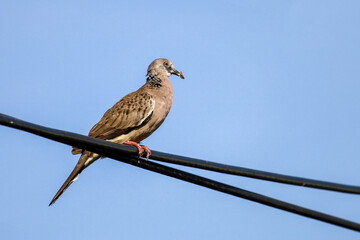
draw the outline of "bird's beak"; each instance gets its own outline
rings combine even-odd
[[[184,79],[184,77],[181,71],[180,72],[174,69],[175,70],[172,70],[171,74],[177,75],[178,76],[183,79]]]

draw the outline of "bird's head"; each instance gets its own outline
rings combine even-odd
[[[168,59],[162,58],[157,58],[159,59],[155,59],[149,66],[147,72],[147,76],[151,76],[164,75],[168,77],[172,75],[173,74],[178,76],[183,79],[184,79],[182,72],[177,71],[173,65]]]

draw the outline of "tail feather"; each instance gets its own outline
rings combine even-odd
[[[82,154],[78,162],[73,170],[69,176],[61,187],[55,195],[53,199],[51,201],[49,205],[50,206],[55,203],[55,202],[63,193],[79,176],[82,171],[88,166],[91,164],[88,160],[90,160],[91,156],[86,152]]]

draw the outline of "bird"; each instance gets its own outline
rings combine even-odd
[[[98,123],[93,126],[88,135],[91,137],[108,141],[119,144],[123,144],[135,147],[137,150],[139,158],[146,152],[146,160],[150,157],[151,151],[147,146],[138,144],[143,140],[152,134],[163,122],[169,113],[173,99],[173,91],[172,86],[168,78],[172,75],[176,75],[184,79],[182,72],[177,71],[171,61],[165,58],[158,58],[151,62],[147,70],[146,79],[146,83],[136,91],[125,96],[109,109],[105,113]],[[81,154],[79,159],[75,167],[69,176],[50,202],[50,207],[79,176],[81,172],[95,161],[103,157],[98,154],[85,150],[73,147],[72,154]]]

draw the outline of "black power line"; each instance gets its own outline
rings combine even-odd
[[[45,127],[27,122],[2,114],[0,114],[0,124],[32,133],[43,137],[91,151],[99,154],[108,157],[139,167],[189,182],[215,190],[253,201],[300,215],[315,219],[360,232],[360,224],[340,218],[316,211],[292,204],[242,189],[189,173],[150,161],[146,161],[141,159],[137,159],[135,150],[129,147],[116,144],[73,133]],[[166,156],[171,156],[167,162],[172,162],[171,158],[180,157],[187,161],[181,163],[183,165],[190,166],[191,159],[196,161],[193,164],[200,168],[223,172],[234,174],[233,172],[243,168],[214,163],[207,167],[203,166],[203,161],[179,156],[156,152],[154,156],[162,155],[162,158],[166,158]],[[260,172],[265,175],[273,173]],[[180,163],[181,159],[173,162]],[[325,185],[326,182],[317,181]],[[289,176],[279,175],[282,177],[287,177]],[[229,170],[223,170],[229,167]],[[237,175],[244,175],[237,173]],[[320,188],[327,189],[325,187]]]
[[[300,186],[347,193],[360,194],[360,186],[355,186],[317,180],[292,176],[280,174],[257,170],[224,164],[171,154],[152,150],[150,158],[154,160],[196,168],[229,174],[242,176],[276,182]],[[58,141],[63,135],[81,137],[85,144],[79,148],[85,148],[86,144],[96,141],[98,145],[99,149],[106,149],[107,145],[105,144],[112,144],[108,142],[104,143],[104,141],[73,133],[49,128],[23,121],[4,114],[0,114],[0,124],[29,132]],[[113,146],[119,150],[119,154],[136,154],[137,152],[134,148],[124,145],[113,144]],[[48,132],[51,131],[53,137],[56,132],[56,139],[48,137]]]

